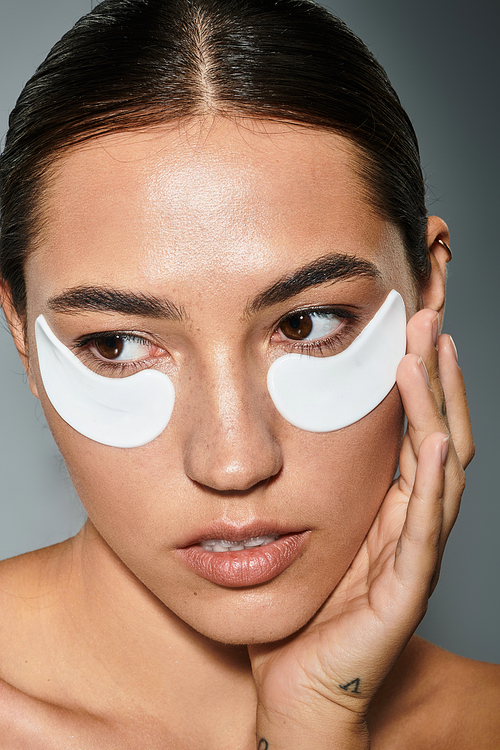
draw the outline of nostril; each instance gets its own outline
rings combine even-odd
[[[198,484],[220,492],[246,492],[269,481],[280,472],[282,465],[282,454],[279,446],[270,434],[254,433],[249,440],[243,435],[235,436],[220,431],[209,440],[201,440],[199,435],[193,437],[186,446],[184,460],[184,469],[187,476]]]

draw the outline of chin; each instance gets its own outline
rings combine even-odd
[[[314,616],[321,607],[330,593],[330,589],[305,592],[298,587],[293,591],[282,592],[278,595],[263,584],[249,589],[230,589],[230,596],[223,604],[199,593],[196,597],[196,607],[178,609],[176,613],[183,621],[203,636],[220,643],[228,645],[249,645],[276,642],[287,638],[303,628]]]
[[[314,611],[308,619],[295,619],[294,622],[287,621],[259,622],[258,616],[253,623],[242,623],[234,622],[217,625],[212,623],[203,629],[196,628],[200,634],[212,640],[225,645],[238,646],[261,644],[281,641],[291,636],[305,626],[315,613]]]

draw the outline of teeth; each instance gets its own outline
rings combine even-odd
[[[276,541],[279,537],[279,535],[270,535],[268,536],[261,536],[249,538],[234,542],[220,539],[204,540],[200,543],[200,546],[207,551],[218,552],[238,551],[246,549],[250,549],[266,545]]]

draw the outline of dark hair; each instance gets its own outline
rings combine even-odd
[[[425,195],[416,137],[410,121],[383,70],[363,43],[338,19],[308,0],[104,0],[57,43],[23,90],[10,118],[4,151],[0,159],[1,213],[0,274],[9,285],[16,310],[24,317],[26,306],[24,264],[27,252],[35,246],[43,218],[43,198],[47,171],[54,159],[71,146],[99,135],[207,114],[277,120],[328,129],[351,139],[361,151],[361,170],[368,199],[380,214],[399,228],[417,284],[427,279],[429,263],[425,242]]]

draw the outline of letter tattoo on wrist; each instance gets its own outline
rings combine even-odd
[[[340,684],[339,687],[347,692],[358,693],[359,695],[360,691],[359,689],[360,683],[360,678],[356,678],[352,680],[351,681],[344,684]]]

